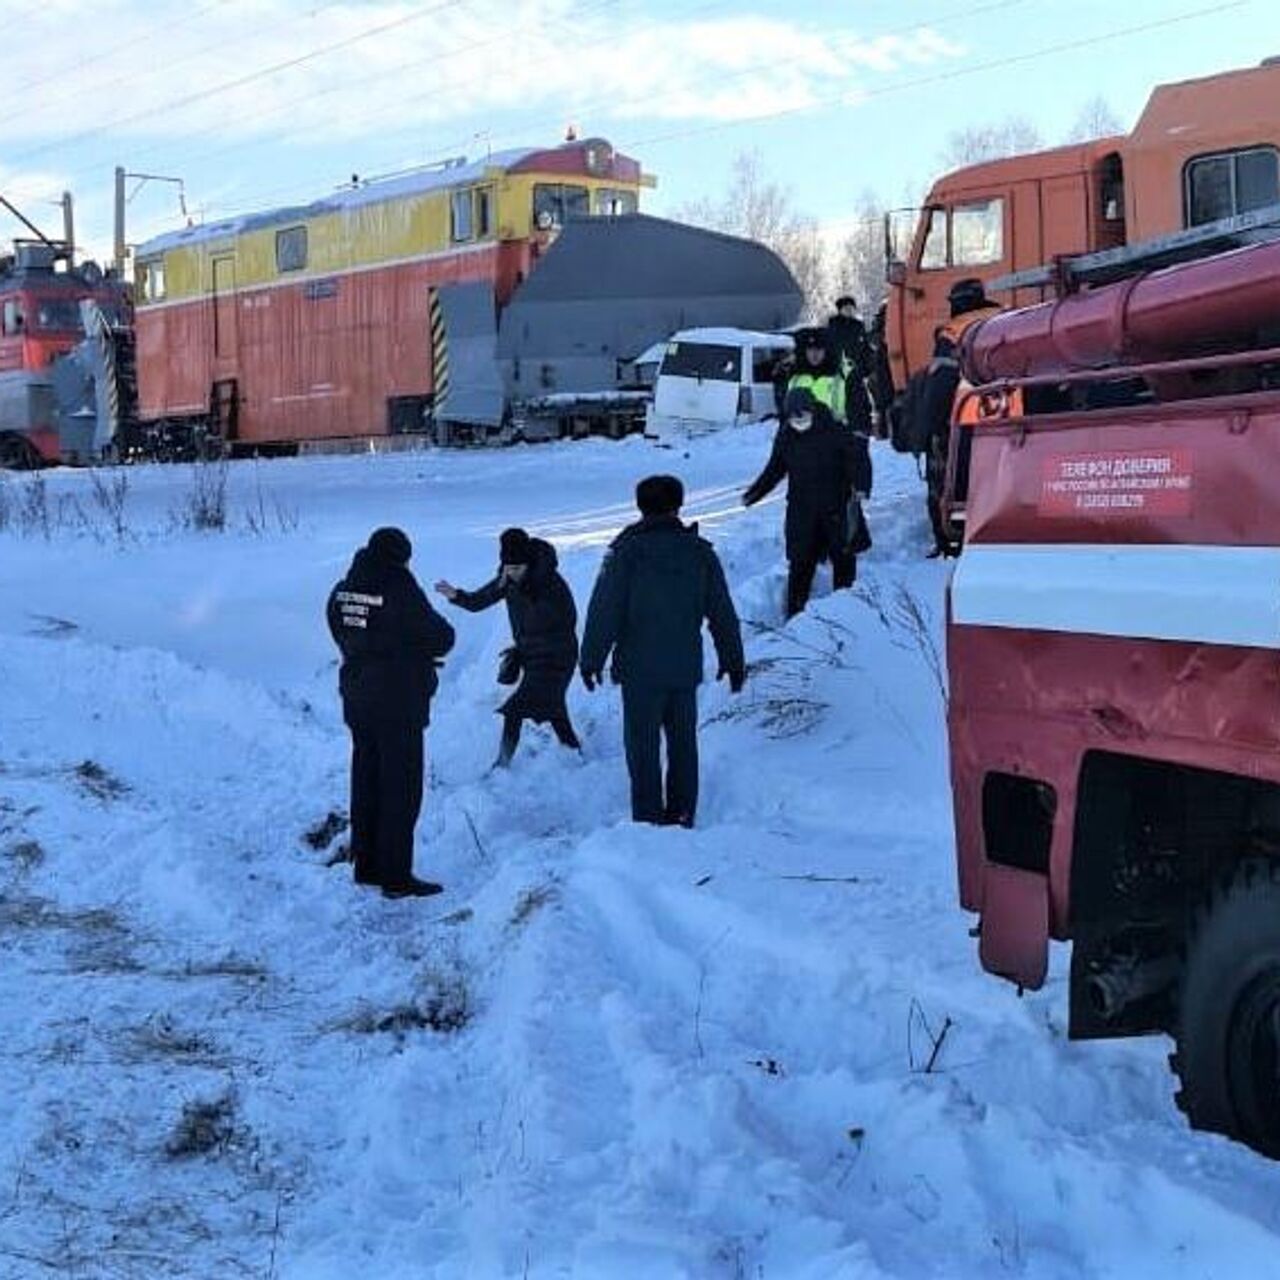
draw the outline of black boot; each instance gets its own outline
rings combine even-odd
[[[422,880],[412,875],[406,881],[393,884],[387,884],[382,887],[382,894],[384,898],[397,899],[408,897],[428,897],[440,894],[443,890],[439,883]]]

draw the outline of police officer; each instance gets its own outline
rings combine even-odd
[[[682,483],[671,475],[656,475],[639,482],[635,499],[642,518],[619,534],[605,558],[589,604],[580,660],[582,679],[588,690],[596,688],[612,651],[614,677],[622,686],[625,750],[630,775],[633,821],[663,825],[693,826],[698,798],[697,688],[703,677],[702,623],[708,623],[719,661],[719,678],[726,678],[735,694],[744,686],[745,664],[739,623],[718,557],[709,543],[678,518],[684,495]],[[660,754],[663,736],[668,756],[664,791]]]
[[[743,494],[742,502],[748,507],[762,500],[785,477],[788,481],[785,527],[786,554],[789,563],[787,617],[801,613],[807,603],[818,563],[825,558],[831,562],[835,589],[851,587],[856,578],[852,496],[870,486],[869,463],[854,434],[836,423],[828,407],[815,399],[810,391],[801,387],[788,393],[785,420],[776,434],[769,459],[758,477]]]
[[[480,612],[502,601],[506,604],[514,647],[509,659],[519,685],[501,709],[504,725],[497,765],[509,765],[519,742],[523,720],[550,724],[560,743],[576,751],[581,746],[568,716],[565,695],[577,662],[576,607],[571,590],[559,572],[555,549],[544,540],[530,537],[524,529],[513,527],[502,532],[499,542],[499,569],[493,580],[471,593],[442,580],[435,587],[453,605],[472,612]]]
[[[826,329],[817,327],[800,329],[795,335],[796,364],[787,386],[788,392],[802,389],[810,392],[814,399],[828,408],[837,424],[844,424],[846,420],[846,383]]]
[[[857,313],[857,302],[852,296],[845,294],[836,301],[836,311],[828,320],[827,329],[829,340],[845,382],[846,420],[851,428],[867,437],[872,433],[872,406],[866,382],[873,372],[871,345],[865,328]]]
[[[959,349],[965,332],[974,324],[999,312],[1001,308],[987,297],[981,279],[967,278],[955,282],[948,295],[951,319],[937,330],[933,355],[925,376],[921,409],[928,428],[926,459],[927,508],[935,542],[929,558],[959,555],[960,540],[954,527],[946,519],[942,507],[950,443],[951,418],[960,382]],[[957,489],[962,494],[967,488],[968,448],[958,460]]]
[[[327,603],[327,623],[342,655],[340,686],[345,720],[352,735],[351,796],[352,851],[356,883],[380,887],[385,897],[428,896],[441,892],[441,885],[413,876],[414,834],[423,796],[424,736],[432,697],[438,685],[436,668],[454,644],[454,629],[433,610],[408,567],[412,549],[409,538],[398,528],[379,528],[356,555],[345,577],[334,588]]]

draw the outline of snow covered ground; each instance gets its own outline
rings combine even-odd
[[[191,469],[132,469],[118,537],[87,473],[49,474],[41,501],[29,478],[0,481],[0,918],[0,1277],[638,1277],[1272,1276],[1280,1269],[1280,1172],[1243,1148],[1183,1129],[1159,1040],[1077,1045],[1066,1041],[1065,955],[1044,991],[1026,998],[981,972],[955,896],[938,651],[944,569],[926,562],[919,485],[910,463],[882,451],[858,593],[818,599],[804,618],[782,627],[778,502],[743,513],[735,498],[764,459],[770,431],[752,428],[664,451],[642,441],[249,464],[229,469],[229,529],[193,532]],[[720,547],[747,630],[752,677],[744,694],[703,690],[703,808],[693,833],[630,826],[617,690],[571,693],[586,758],[572,760],[541,732],[528,733],[513,771],[492,777],[504,615],[461,616],[430,733],[431,791],[419,832],[417,869],[447,884],[444,898],[390,903],[357,888],[302,836],[345,800],[346,750],[322,602],[356,546],[381,522],[407,528],[419,579],[478,584],[492,568],[500,528],[522,522],[554,541],[583,607],[606,542],[630,517],[633,482],[653,469],[679,472],[692,495],[688,511]]]

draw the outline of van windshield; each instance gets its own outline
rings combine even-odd
[[[736,346],[673,342],[668,345],[661,369],[662,375],[708,380],[725,381],[737,383],[740,379],[741,367],[741,351]]]

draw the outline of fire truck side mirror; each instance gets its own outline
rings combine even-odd
[[[907,268],[905,263],[899,260],[889,260],[886,266],[886,280],[889,285],[895,287],[901,287],[905,285],[907,280]]]

